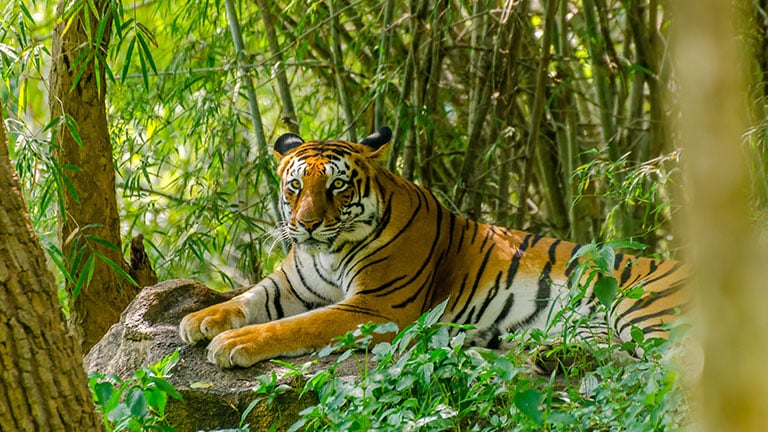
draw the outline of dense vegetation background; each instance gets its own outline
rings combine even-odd
[[[149,242],[159,277],[195,277],[222,287],[255,281],[279,260],[282,249],[273,237],[275,185],[270,147],[276,136],[291,129],[308,139],[333,138],[357,140],[381,125],[392,126],[396,133],[387,163],[390,168],[433,189],[449,208],[477,219],[584,242],[613,238],[634,238],[669,256],[678,246],[668,223],[679,205],[678,172],[681,155],[672,127],[678,117],[669,95],[678,87],[668,49],[671,12],[662,1],[401,1],[236,2],[228,1],[105,2],[98,14],[111,22],[112,41],[75,59],[107,70],[105,82],[97,83],[106,95],[123,237],[142,233]],[[36,228],[50,244],[56,244],[57,191],[66,196],[66,175],[76,168],[57,164],[51,143],[52,117],[47,103],[50,36],[55,19],[52,2],[7,3],[2,28],[3,97],[12,117],[9,121],[12,154],[26,191]],[[768,156],[762,142],[763,86],[756,84],[751,89],[754,128],[745,135],[745,150],[754,154],[751,170],[756,203],[764,203],[768,193],[764,172]],[[764,25],[744,26],[743,43],[754,50],[752,82],[761,83],[765,72]],[[763,24],[764,7],[757,2],[750,4],[750,24]],[[72,8],[91,2],[68,2]]]
[[[699,267],[713,274],[711,304],[722,308],[735,298],[734,315],[717,314],[724,330],[719,337],[737,349],[714,346],[713,353],[735,353],[755,339],[749,331],[733,332],[736,327],[758,328],[745,313],[754,295],[737,276],[756,258],[741,243],[751,237],[750,222],[766,231],[768,149],[765,144],[768,0],[735,0],[738,55],[727,55],[734,75],[748,84],[743,95],[735,85],[698,102],[716,115],[697,117],[678,105],[681,89],[691,88],[679,72],[700,59],[670,54],[680,14],[716,6],[708,1],[673,10],[673,3],[655,0],[377,1],[356,0],[294,1],[156,1],[132,2],[85,0],[11,2],[4,3],[0,20],[0,104],[9,134],[10,156],[19,175],[35,229],[58,276],[60,301],[69,314],[90,291],[96,308],[120,311],[133,275],[123,264],[130,236],[143,233],[159,278],[192,277],[221,288],[255,281],[275,266],[285,249],[274,236],[276,187],[270,145],[282,132],[296,131],[307,139],[336,138],[356,140],[384,124],[396,131],[386,164],[396,172],[430,187],[450,209],[476,219],[583,242],[628,237],[650,245],[651,252],[674,257],[683,245],[670,223],[690,197],[681,180],[691,159],[699,180],[711,167],[713,207],[697,207],[700,216],[739,206],[723,198],[745,189],[749,196],[748,218],[705,218],[698,233],[713,233],[710,250],[724,251],[719,259]],[[743,108],[748,127],[742,131],[740,149],[731,144],[732,134],[697,148],[698,155],[680,150],[687,118],[709,118],[715,126],[718,108],[728,115]],[[706,377],[727,377],[734,395],[754,378],[723,373],[741,360],[723,355]],[[745,172],[745,185],[727,182],[727,172]],[[103,300],[104,286],[119,288],[122,298]],[[106,217],[96,222],[78,215],[83,209]],[[81,314],[80,324],[90,324],[95,315]],[[709,150],[723,156],[724,172]],[[731,234],[740,253],[728,249]]]

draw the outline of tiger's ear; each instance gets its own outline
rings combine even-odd
[[[361,141],[360,144],[364,145],[370,148],[371,152],[368,156],[372,157],[377,157],[383,154],[387,144],[392,139],[392,131],[388,126],[384,126]]]
[[[276,156],[280,159],[288,154],[292,150],[304,143],[304,140],[299,136],[293,133],[285,133],[278,138],[275,143],[273,148]]]

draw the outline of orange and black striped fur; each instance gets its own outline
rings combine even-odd
[[[336,141],[305,142],[293,133],[281,136],[275,144],[281,180],[281,205],[286,231],[293,245],[280,269],[234,299],[185,316],[180,325],[180,335],[187,344],[210,338],[209,360],[225,367],[246,366],[274,357],[299,355],[323,348],[337,336],[368,322],[393,322],[403,328],[429,309],[449,298],[442,320],[475,326],[468,336],[475,345],[499,346],[499,336],[517,329],[544,326],[561,303],[576,262],[568,263],[580,247],[573,243],[470,221],[446,210],[429,191],[386,170],[376,162],[392,133],[385,127],[359,144]],[[628,339],[631,326],[637,326],[649,336],[664,336],[663,323],[673,321],[680,305],[688,268],[678,263],[617,254],[614,273],[622,289],[642,284],[645,293],[641,299],[623,299],[612,307],[610,321],[621,339]],[[595,303],[593,295],[583,301],[586,309]]]

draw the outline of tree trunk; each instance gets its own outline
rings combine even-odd
[[[49,103],[52,118],[70,117],[76,125],[61,126],[55,135],[56,158],[61,167],[76,167],[66,172],[76,195],[69,190],[63,191],[63,213],[59,215],[61,248],[68,260],[73,274],[83,271],[83,265],[95,254],[93,273],[90,283],[74,298],[73,315],[82,328],[82,343],[85,352],[95,344],[112,324],[118,321],[120,313],[139,290],[130,283],[121,279],[103,258],[125,268],[121,250],[119,217],[115,189],[115,175],[110,138],[107,126],[105,98],[106,88],[105,72],[103,67],[96,69],[95,64],[99,64],[91,52],[106,58],[111,25],[107,25],[101,40],[93,41],[87,33],[95,34],[100,19],[109,19],[108,1],[96,0],[95,5],[103,18],[93,16],[88,6],[71,19],[75,21],[69,26],[66,20],[56,26],[53,37]],[[78,264],[77,253],[84,248],[84,254]],[[80,139],[80,143],[72,131],[75,127]],[[59,4],[60,15],[66,2]]]
[[[742,143],[747,107],[744,100],[742,48],[733,28],[736,5],[716,0],[686,0],[675,4],[676,30],[675,64],[679,65],[680,101],[680,136],[688,155],[685,173],[687,178],[686,196],[690,201],[684,226],[691,245],[691,261],[697,267],[694,285],[701,300],[705,358],[700,392],[702,399],[698,410],[702,417],[696,422],[702,431],[768,431],[765,409],[768,404],[768,376],[763,372],[768,351],[764,342],[768,339],[768,316],[765,309],[768,252],[755,229],[747,195],[748,187],[745,152]]]
[[[62,313],[57,301],[55,281],[47,269],[44,254],[34,235],[18,181],[10,162],[2,113],[0,113],[0,191],[0,262],[0,378],[0,426],[7,431],[59,431],[63,430],[90,431],[101,429],[101,423],[95,412],[82,365],[80,348],[72,336],[66,332]]]

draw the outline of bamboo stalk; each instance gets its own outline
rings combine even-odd
[[[600,27],[595,11],[595,4],[593,0],[583,0],[583,13],[585,18],[588,35],[587,42],[592,66],[592,70],[599,107],[599,115],[601,126],[601,136],[608,149],[608,154],[612,161],[616,161],[620,158],[621,153],[617,145],[615,120],[613,116],[613,96],[614,92],[610,84],[606,59],[607,52],[601,36],[596,33]]]
[[[415,0],[412,4],[413,15],[410,24],[410,31],[413,36],[406,63],[400,90],[399,106],[402,110],[398,114],[392,140],[394,144],[388,157],[387,166],[390,170],[396,171],[399,150],[402,146],[402,169],[401,174],[404,178],[413,179],[413,169],[415,153],[412,127],[414,123],[412,112],[402,112],[409,109],[408,104],[413,84],[413,77],[416,66],[416,53],[420,46],[424,26],[423,21],[426,16],[428,0],[419,0],[418,5]],[[400,135],[403,130],[407,131],[404,139],[400,139]]]
[[[278,85],[278,91],[282,104],[282,121],[291,132],[295,133],[299,133],[299,126],[285,70],[285,66],[282,56],[282,51],[279,45],[274,25],[274,19],[270,10],[267,0],[257,0],[258,7],[260,9],[267,39],[271,54],[271,59],[275,61],[274,68],[274,72]]]
[[[554,17],[557,7],[558,0],[548,0],[546,4],[544,29],[542,39],[541,58],[537,69],[535,93],[531,110],[531,119],[528,138],[526,143],[527,155],[520,192],[520,205],[524,210],[528,199],[529,193],[528,189],[532,178],[534,163],[534,155],[537,151],[539,130],[546,100],[545,85],[550,58],[550,50]],[[522,227],[526,221],[527,211],[521,211],[516,214],[515,221],[515,226]]]
[[[233,0],[225,0],[225,5],[228,24],[234,45],[236,54],[238,67],[241,73],[241,79],[245,87],[249,106],[251,122],[256,142],[258,157],[261,161],[267,161],[271,160],[267,147],[266,139],[263,127],[262,119],[254,86],[247,69],[243,67],[244,49],[244,44],[237,14]],[[282,218],[278,203],[277,190],[273,188],[269,188],[269,200],[274,219],[280,223]],[[287,252],[289,247],[288,243],[284,240],[282,243],[284,251]],[[248,158],[246,149],[244,157]],[[266,175],[272,175],[271,171]],[[244,186],[241,190],[247,190]]]
[[[475,189],[475,181],[474,177],[479,159],[485,142],[481,137],[483,126],[492,105],[490,99],[492,84],[490,77],[493,53],[485,52],[480,59],[482,66],[478,73],[485,78],[478,97],[477,107],[470,120],[469,135],[466,149],[459,174],[454,200],[457,206],[468,212],[470,217],[478,217],[477,201],[472,201],[468,207],[463,204],[468,192]]]
[[[388,62],[393,30],[391,26],[395,7],[395,0],[387,0],[385,5],[384,14],[382,22],[383,30],[380,37],[378,53],[379,54],[376,75],[377,80],[376,87],[374,114],[374,129],[377,130],[383,126],[384,113],[385,109],[385,98],[388,85],[388,80],[383,80],[383,86],[381,82],[384,76]]]
[[[331,22],[330,26],[331,32],[331,54],[333,67],[336,79],[336,86],[339,100],[346,122],[346,131],[348,135],[348,139],[353,142],[357,142],[357,137],[355,127],[355,118],[353,112],[347,93],[347,89],[345,83],[346,76],[342,55],[339,28],[340,24],[338,15],[334,11],[334,0],[328,0],[328,5],[331,17]]]
[[[429,117],[429,121],[419,127],[417,135],[419,142],[417,147],[420,151],[421,163],[419,165],[422,184],[428,188],[432,186],[433,164],[425,162],[432,160],[437,146],[434,142],[435,130],[440,122],[438,111],[438,101],[441,77],[443,65],[444,51],[443,49],[447,1],[438,1],[433,12],[427,53],[422,60],[421,78],[417,83],[421,88],[417,88],[417,106],[423,107],[423,114]]]

